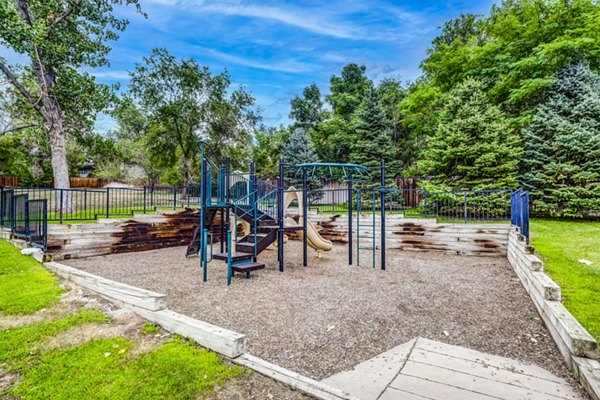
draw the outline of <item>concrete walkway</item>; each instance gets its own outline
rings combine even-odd
[[[345,391],[362,400],[390,400],[394,399],[419,400],[427,399],[436,400],[459,399],[463,400],[480,399],[532,400],[583,399],[567,382],[542,368],[510,359],[421,338],[418,338],[392,349],[356,366],[352,370],[339,373],[323,380],[322,382]]]

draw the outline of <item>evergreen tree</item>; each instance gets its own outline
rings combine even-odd
[[[291,166],[306,163],[316,163],[320,162],[318,156],[315,151],[309,134],[303,128],[296,128],[292,133],[283,147],[282,153],[286,167],[286,179],[288,184],[296,186],[296,188],[301,188],[302,182],[302,172]],[[313,175],[312,170],[308,180],[310,190],[317,190],[321,188],[322,184],[319,180],[317,175]],[[320,194],[316,196],[310,196],[314,199],[318,198]]]
[[[577,63],[558,72],[556,81],[549,94],[547,101],[537,110],[532,123],[524,132],[525,149],[522,165],[522,181],[526,189],[530,190],[536,213],[554,216],[582,216],[597,215],[600,210],[600,76],[590,71],[589,66],[583,63]]]
[[[396,157],[396,151],[392,141],[392,133],[390,127],[390,121],[386,118],[386,113],[376,89],[370,88],[365,92],[364,98],[356,112],[353,118],[354,134],[356,140],[352,145],[350,157],[350,162],[362,165],[368,167],[375,167],[379,166],[382,159],[386,161],[386,176],[390,178],[397,176],[399,172]],[[380,175],[377,169],[373,176],[376,180]]]
[[[422,159],[419,165],[423,173],[434,176],[433,183],[442,187],[453,189],[485,189],[516,188],[518,161],[521,155],[521,150],[518,136],[510,131],[505,114],[496,106],[492,105],[484,91],[484,85],[476,80],[468,79],[449,92],[445,99],[445,105],[440,115],[438,128],[434,134],[428,138]]]

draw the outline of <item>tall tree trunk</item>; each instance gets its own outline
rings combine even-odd
[[[191,168],[190,161],[186,155],[186,154],[183,155],[184,173],[184,180],[183,199],[187,198],[187,193],[189,186],[191,183]]]
[[[70,188],[70,184],[66,151],[65,142],[65,135],[62,115],[55,99],[49,97],[48,101],[44,101],[46,111],[49,117],[49,121],[45,124],[48,134],[51,151],[51,159],[54,181],[54,187],[66,189]]]
[[[70,189],[70,183],[66,150],[65,139],[64,118],[58,101],[51,91],[56,82],[55,75],[53,71],[45,73],[34,65],[34,69],[39,80],[41,80],[41,97],[46,115],[45,122],[45,127],[48,133],[49,142],[51,150],[51,161],[53,173],[54,187],[58,189]],[[68,190],[60,190],[59,206],[61,214],[70,214],[74,212],[71,192]]]

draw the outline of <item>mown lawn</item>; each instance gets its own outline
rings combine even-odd
[[[580,222],[545,220],[533,219],[531,223],[532,243],[536,250],[543,257],[546,272],[561,286],[564,305],[575,317],[596,339],[600,341],[600,222]],[[584,265],[578,260],[586,260],[591,261],[592,265]]]
[[[145,352],[133,351],[140,345],[139,335],[156,335],[160,329],[148,323],[139,327],[138,332],[110,338],[92,338],[80,344],[53,348],[46,344],[58,335],[68,335],[72,329],[86,325],[113,324],[112,320],[94,308],[80,307],[77,312],[52,314],[41,322],[0,330],[0,398],[15,399],[53,399],[57,400],[84,399],[88,400],[103,399],[154,399],[199,400],[211,394],[217,386],[226,385],[228,380],[247,375],[247,369],[228,365],[216,354],[182,338],[175,336],[157,342],[153,349]],[[9,322],[14,314],[32,314],[43,308],[52,308],[59,299],[63,290],[58,287],[58,280],[32,258],[21,255],[19,250],[0,239],[0,318]]]
[[[18,249],[0,239],[0,314],[8,315],[21,314],[28,314],[53,305],[59,300],[63,290],[57,286],[58,281],[54,276],[31,257],[23,256]]]

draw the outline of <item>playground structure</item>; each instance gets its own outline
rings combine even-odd
[[[330,251],[333,243],[322,236],[319,229],[308,217],[313,208],[318,208],[322,198],[333,207],[337,217],[343,215],[347,230],[344,242],[347,246],[348,265],[360,264],[360,251],[370,251],[371,267],[386,270],[386,221],[388,212],[394,213],[395,198],[404,194],[396,187],[386,185],[386,162],[382,159],[379,166],[370,168],[356,164],[314,163],[288,165],[280,158],[277,183],[260,179],[256,175],[254,163],[250,164],[249,173],[232,172],[230,157],[223,162],[203,142],[200,147],[201,163],[199,195],[200,223],[186,252],[186,256],[199,255],[205,283],[208,278],[208,263],[214,260],[226,261],[228,271],[227,284],[230,286],[234,272],[244,273],[248,279],[251,272],[264,269],[266,265],[258,260],[259,255],[268,248],[276,247],[279,272],[284,272],[286,234],[297,236],[302,242],[302,254],[303,266],[308,267],[308,247],[314,248],[320,258],[323,251]],[[527,235],[528,214],[523,214],[528,208],[528,193],[521,190],[514,192],[506,189],[454,193],[447,192],[429,193],[417,207],[423,221],[441,213],[452,214],[459,222],[474,219],[490,222],[508,218]],[[312,188],[312,184],[324,175],[344,183],[346,187],[331,189]],[[210,228],[218,214],[219,219],[218,239]],[[485,196],[468,204],[468,196],[472,193]],[[485,243],[486,238],[473,240]],[[415,235],[411,229],[406,234]]]
[[[235,272],[245,273],[247,279],[251,272],[266,268],[265,264],[258,261],[258,256],[272,245],[277,246],[279,271],[284,272],[285,244],[285,234],[295,233],[303,242],[303,265],[308,267],[308,246],[316,250],[319,257],[322,251],[331,251],[333,244],[320,235],[317,228],[308,218],[311,190],[308,180],[315,178],[320,170],[326,169],[333,176],[334,170],[347,181],[347,194],[348,236],[348,264],[353,265],[353,216],[356,209],[357,216],[361,216],[361,197],[371,199],[371,213],[373,221],[371,234],[373,267],[375,267],[375,253],[378,248],[381,252],[380,269],[385,270],[385,243],[386,193],[397,189],[386,187],[385,161],[376,169],[380,176],[379,184],[370,186],[373,169],[354,164],[318,163],[287,165],[280,158],[278,185],[257,178],[254,163],[250,163],[250,172],[246,174],[231,171],[231,160],[220,161],[206,144],[201,143],[200,204],[200,223],[186,252],[186,257],[199,253],[204,283],[208,278],[208,263],[214,260],[226,261],[228,270],[227,285],[230,285]],[[214,251],[215,239],[209,228],[218,214],[220,218],[219,252]],[[375,220],[379,216],[381,233],[376,244]],[[288,212],[295,201],[298,213],[293,216]],[[357,255],[360,250],[360,234],[357,238]],[[363,187],[353,188],[354,182],[360,182]],[[301,183],[301,189],[295,188],[294,183]]]

